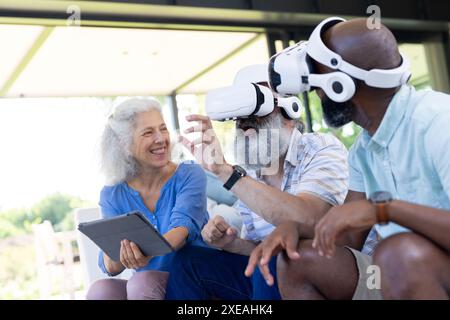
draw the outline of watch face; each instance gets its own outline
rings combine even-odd
[[[236,165],[232,167],[234,168],[233,169],[237,171],[242,176],[246,176],[247,172],[241,167],[237,165]]]
[[[372,193],[370,196],[370,200],[374,203],[379,203],[388,202],[392,200],[392,196],[390,192],[384,191],[379,191]]]

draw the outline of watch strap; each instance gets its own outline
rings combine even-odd
[[[233,166],[233,170],[232,174],[228,180],[227,180],[223,186],[225,189],[230,190],[235,185],[238,180],[246,175],[245,171],[239,167],[239,169],[236,167],[238,166]],[[239,170],[240,168],[242,171]]]
[[[381,203],[375,203],[376,211],[377,222],[382,225],[384,225],[388,223],[389,221],[388,212],[388,206],[389,202],[383,202]]]

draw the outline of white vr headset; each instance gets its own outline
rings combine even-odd
[[[322,37],[323,31],[338,23],[347,20],[337,17],[331,17],[323,21],[315,28],[307,42],[303,41],[296,44],[271,57],[269,65],[269,80],[271,88],[276,92],[283,95],[291,95],[309,91],[317,87],[321,88],[330,99],[336,102],[344,102],[352,99],[356,89],[355,82],[352,77],[363,81],[369,86],[377,88],[393,88],[405,84],[411,76],[408,59],[402,54],[402,63],[399,67],[392,69],[377,69],[365,70],[348,63],[338,54],[329,49],[323,42]],[[324,74],[313,73],[312,59],[336,71]]]
[[[257,83],[269,82],[267,70],[267,65],[263,64],[261,65],[251,65],[240,70],[236,75],[232,86],[224,87],[209,91],[206,96],[205,106],[206,112],[210,119],[219,121],[234,120],[241,118],[247,118],[251,116],[263,117],[271,113],[276,106],[280,107],[284,116],[290,119],[296,119],[300,118],[301,112],[301,101],[296,97],[285,97],[287,98],[276,97],[270,88]]]

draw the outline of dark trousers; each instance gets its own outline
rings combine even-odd
[[[251,299],[258,300],[277,300],[281,299],[276,280],[276,256],[272,259],[269,266],[272,274],[275,279],[275,283],[271,288],[267,285],[258,268],[252,277],[248,278],[244,275],[244,271],[247,265],[249,257],[231,253],[206,247],[194,246],[187,246],[176,252],[173,258],[166,293],[166,299],[171,300],[195,300],[214,299],[237,300],[247,300]]]

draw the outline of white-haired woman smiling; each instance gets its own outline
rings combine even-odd
[[[139,99],[133,98],[126,101],[117,106],[109,117],[101,141],[101,158],[102,168],[108,183],[101,191],[99,204],[104,218],[125,214],[135,210],[142,212],[176,250],[187,244],[203,245],[200,232],[207,220],[206,201],[206,178],[203,169],[198,165],[191,162],[183,162],[178,165],[172,162],[170,158],[171,143],[168,130],[161,113],[161,108],[158,102],[152,99]],[[152,299],[165,297],[170,299],[170,286],[165,290],[165,283],[172,270],[171,261],[176,252],[164,256],[152,257],[144,256],[136,244],[123,239],[120,250],[120,261],[114,261],[101,251],[99,255],[99,268],[110,276],[120,274],[126,267],[137,271],[130,280],[108,279],[99,280],[92,285],[87,294],[87,299]]]

